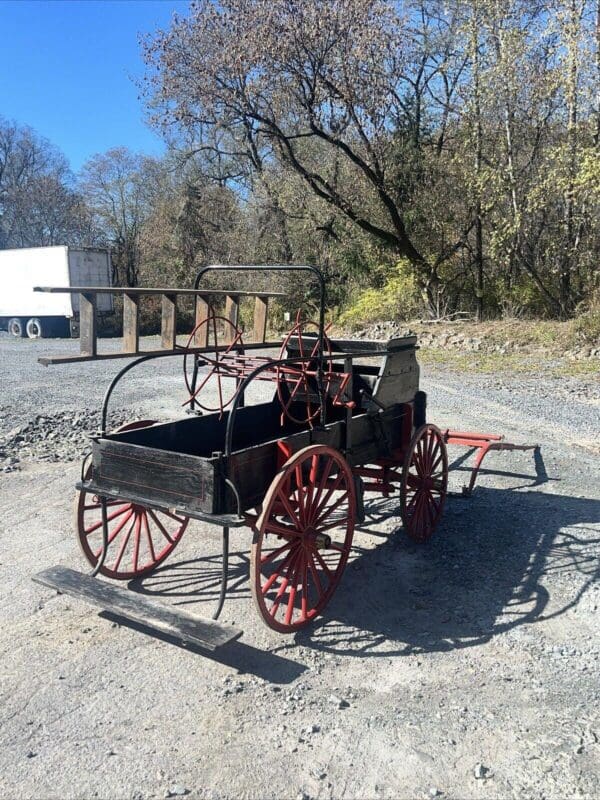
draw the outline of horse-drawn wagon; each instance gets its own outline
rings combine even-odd
[[[391,497],[406,534],[419,543],[430,539],[440,519],[448,490],[447,442],[477,448],[481,459],[490,448],[516,447],[489,435],[443,431],[427,420],[426,394],[420,390],[415,335],[382,342],[330,338],[325,323],[325,286],[322,274],[314,267],[211,267],[200,271],[193,290],[78,289],[82,311],[82,353],[78,356],[45,359],[45,363],[98,359],[93,302],[97,291],[122,292],[124,303],[124,355],[135,356],[113,379],[103,401],[101,430],[92,437],[92,450],[83,463],[76,502],[76,533],[83,552],[92,567],[92,578],[56,566],[35,577],[59,590],[72,592],[138,621],[152,623],[211,648],[239,635],[239,631],[164,609],[129,591],[111,589],[95,575],[123,581],[147,575],[173,553],[193,518],[222,528],[222,581],[214,619],[220,615],[227,589],[230,529],[248,527],[251,536],[250,587],[258,612],[268,626],[286,634],[308,625],[323,611],[339,584],[350,554],[356,522],[363,519],[365,494],[374,493]],[[299,317],[281,342],[265,342],[267,294],[256,292],[255,341],[247,344],[237,318],[238,290],[218,292],[202,289],[202,279],[208,270],[270,271],[301,270],[319,282],[319,318],[311,323]],[[188,414],[170,421],[138,420],[113,431],[108,424],[110,398],[119,381],[139,363],[169,355],[182,357]],[[138,350],[137,301],[144,292],[163,294],[162,349],[148,354]],[[187,292],[196,297],[196,323],[184,345],[176,342],[176,295]],[[265,402],[246,404],[248,390],[258,382],[270,382],[274,390]],[[228,297],[224,316],[213,310],[217,293]]]

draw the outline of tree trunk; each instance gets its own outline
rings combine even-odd
[[[565,211],[564,222],[565,238],[562,258],[560,264],[560,290],[561,315],[564,319],[570,315],[573,305],[571,272],[575,239],[575,181],[577,169],[578,124],[578,92],[577,88],[578,74],[578,51],[579,27],[578,0],[571,0],[567,28],[567,48],[568,70],[566,91],[568,112],[567,135],[568,163],[567,187],[565,193]]]
[[[476,318],[478,322],[482,322],[484,311],[483,231],[481,191],[481,178],[483,139],[480,96],[479,47],[478,29],[479,19],[477,4],[476,3],[472,15],[471,40],[473,67],[474,116],[475,132],[475,247],[474,259],[476,275]]]

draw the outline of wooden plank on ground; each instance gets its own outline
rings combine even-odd
[[[161,344],[164,349],[171,350],[175,349],[176,341],[177,307],[175,294],[162,294],[162,301],[161,336]]]
[[[214,651],[241,636],[243,631],[232,626],[226,626],[212,620],[194,615],[180,609],[176,610],[122,587],[113,585],[68,568],[60,566],[54,566],[34,575],[34,581],[63,593],[78,597],[112,613],[210,651]]]
[[[137,353],[139,349],[139,296],[126,293],[123,297],[123,352],[130,353]]]

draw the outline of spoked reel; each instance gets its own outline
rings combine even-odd
[[[328,328],[324,328],[322,340],[322,360],[319,364],[319,323],[309,320],[301,320],[298,311],[295,324],[283,340],[279,355],[279,359],[285,359],[291,353],[298,354],[299,360],[297,364],[278,366],[276,371],[277,395],[282,407],[282,423],[284,417],[299,425],[311,424],[320,414],[323,397],[327,392],[327,384],[333,371],[332,346],[326,332]],[[315,331],[317,335],[309,334],[310,328]]]
[[[183,404],[210,412],[223,412],[233,402],[244,378],[249,377],[258,366],[266,367],[255,376],[257,380],[275,382],[277,396],[282,407],[281,424],[287,419],[297,425],[312,427],[314,421],[320,416],[325,398],[329,396],[334,405],[353,405],[345,397],[345,390],[351,375],[334,371],[332,347],[325,328],[322,335],[322,352],[320,354],[319,323],[309,320],[301,320],[299,311],[294,325],[284,338],[277,359],[245,354],[241,329],[228,319],[211,312],[208,317],[197,324],[189,336],[186,344],[183,365],[185,383],[189,397]],[[211,383],[217,400],[198,398]],[[192,351],[199,339],[204,342],[204,347],[215,352],[197,354]],[[223,328],[225,343],[219,343],[219,328]],[[198,367],[203,364],[208,367],[207,372],[199,375]],[[277,361],[294,359],[293,363],[280,365]],[[190,378],[188,358],[193,360],[193,368]],[[229,379],[233,382],[225,388],[223,379]]]
[[[238,388],[243,359],[235,358],[237,356],[243,356],[244,348],[241,329],[225,317],[211,313],[208,317],[195,325],[185,345],[186,352],[183,361],[184,378],[189,397],[182,405],[197,406],[203,410],[211,412],[218,411],[222,413],[233,400]],[[201,337],[204,341],[207,348],[215,347],[214,357],[203,353],[199,358],[209,366],[208,370],[198,383],[197,356],[188,351]],[[209,405],[205,399],[207,391],[201,402],[198,398],[204,388],[211,385],[217,390],[218,405]],[[219,347],[218,327],[223,326],[227,346],[221,352],[215,348]],[[224,390],[222,378],[235,378],[236,382]],[[188,356],[194,361],[191,381],[188,372]]]

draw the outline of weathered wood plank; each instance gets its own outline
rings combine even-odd
[[[226,296],[225,317],[231,322],[234,327],[237,327],[239,316],[239,294],[229,294]],[[233,332],[229,326],[225,326],[225,341],[229,344],[234,338]]]
[[[235,627],[222,625],[215,621],[197,616],[180,609],[175,610],[125,588],[113,585],[68,568],[60,566],[53,566],[34,575],[33,581],[66,594],[80,598],[94,605],[130,620],[210,651],[214,651],[241,636],[243,631]]]
[[[132,358],[133,354],[120,351],[105,353],[98,353],[94,355],[81,355],[81,354],[57,356],[45,356],[37,358],[39,363],[45,366],[57,364],[86,362],[103,360],[127,358]],[[245,351],[256,349],[279,349],[281,346],[281,341],[271,341],[263,343],[252,343],[244,344]],[[175,355],[184,350],[183,347],[167,352],[164,350],[143,350],[139,351],[138,355],[160,356]],[[186,348],[186,352],[197,353],[211,353],[215,351],[215,347]],[[227,345],[220,345],[217,350],[222,351],[227,349]]]
[[[123,352],[130,353],[137,353],[139,349],[139,296],[126,293],[123,297]]]
[[[80,332],[80,353],[84,356],[96,356],[97,350],[96,325],[96,299],[93,294],[79,294]]]
[[[254,342],[264,342],[266,338],[267,317],[268,305],[268,298],[259,297],[257,296],[255,301],[254,314]]]
[[[175,348],[176,342],[177,306],[177,299],[175,294],[162,294],[162,301],[161,336],[161,344],[164,349],[171,350]]]
[[[219,513],[218,483],[215,476],[215,464],[209,459],[153,447],[146,447],[106,438],[92,441],[93,469],[92,477],[94,484],[110,495],[113,489],[124,495],[129,491],[160,506],[194,510],[209,513]]]
[[[206,295],[196,296],[195,305],[195,326],[199,325],[202,321],[207,319],[209,314],[210,306]],[[198,330],[194,336],[193,345],[197,347],[208,347],[209,331],[209,324],[207,323]]]
[[[33,291],[49,293],[73,293],[77,294],[81,292],[111,294],[120,294],[127,293],[137,295],[156,295],[171,294],[193,296],[224,296],[232,294],[242,297],[285,297],[287,293],[277,292],[258,292],[224,289],[182,289],[167,287],[73,287],[34,287]]]

